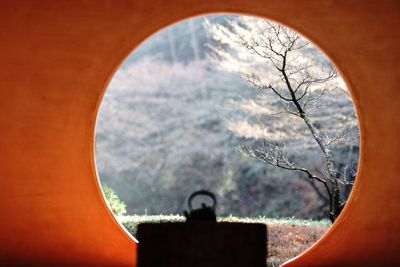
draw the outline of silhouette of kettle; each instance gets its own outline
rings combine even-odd
[[[192,193],[188,199],[188,203],[189,211],[184,211],[184,214],[187,222],[200,221],[207,221],[216,222],[216,216],[215,211],[217,203],[217,202],[216,198],[214,194],[206,190],[200,190]],[[213,202],[211,206],[207,206],[204,202],[201,204],[201,208],[197,209],[193,209],[192,204],[193,199],[198,196],[202,196],[200,195],[209,197]]]

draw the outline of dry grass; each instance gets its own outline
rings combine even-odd
[[[274,267],[278,266],[284,262],[300,254],[310,247],[327,231],[328,227],[324,226],[294,226],[282,224],[273,224],[268,226],[268,250],[267,267]]]

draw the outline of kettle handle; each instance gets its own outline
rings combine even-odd
[[[214,194],[206,190],[199,190],[194,192],[190,195],[190,196],[188,200],[188,205],[190,212],[193,210],[192,207],[192,202],[195,197],[200,195],[204,195],[207,196],[212,199],[213,203],[212,205],[212,209],[215,210],[217,203],[217,202],[216,198]]]

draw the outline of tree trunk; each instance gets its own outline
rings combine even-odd
[[[168,36],[169,45],[170,51],[170,55],[172,63],[176,63],[178,61],[177,56],[175,45],[175,43],[173,29],[169,29],[167,30]]]
[[[332,223],[336,220],[340,213],[343,208],[343,205],[340,199],[340,190],[338,182],[336,176],[336,174],[332,152],[329,148],[325,143],[318,130],[312,123],[307,116],[303,113],[300,115],[304,121],[307,125],[314,138],[318,144],[321,150],[325,157],[327,167],[329,176],[330,190],[330,219]]]
[[[199,51],[197,39],[195,26],[193,20],[189,20],[189,25],[191,36],[191,44],[194,56],[195,61],[199,61],[200,57],[200,53]]]
[[[337,218],[340,214],[344,206],[344,205],[340,200],[340,191],[337,182],[335,183],[331,183],[331,189],[330,208],[329,217],[332,223],[334,223]]]

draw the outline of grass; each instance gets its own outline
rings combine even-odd
[[[331,225],[329,220],[314,221],[312,220],[304,220],[292,218],[274,218],[258,217],[252,218],[228,216],[230,217],[219,217],[218,222],[225,222],[256,223],[262,223],[268,225],[268,250],[267,267],[276,267],[288,260],[302,253],[318,240],[328,229]],[[156,223],[169,222],[185,222],[185,217],[178,215],[134,215],[132,216],[117,216],[118,221],[123,224],[130,233],[135,236],[138,224],[146,222]]]

